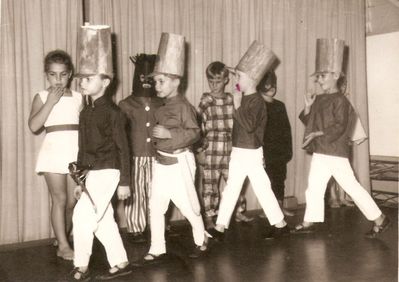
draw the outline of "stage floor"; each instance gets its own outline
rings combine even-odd
[[[372,224],[366,220],[357,208],[344,207],[335,210],[326,207],[326,222],[320,225],[318,232],[312,234],[292,235],[276,240],[263,240],[261,234],[267,227],[264,219],[257,218],[252,224],[233,223],[223,243],[212,243],[210,252],[205,257],[194,260],[186,257],[193,245],[190,227],[186,224],[177,224],[172,227],[177,236],[167,237],[168,249],[171,254],[170,262],[160,265],[135,268],[132,274],[116,281],[149,281],[153,282],[176,281],[224,281],[228,282],[243,281],[296,281],[294,282],[353,281],[398,281],[398,209],[382,207],[383,211],[390,216],[393,223],[390,229],[378,239],[366,239],[363,234],[370,229]],[[72,263],[58,259],[55,255],[55,247],[48,245],[4,251],[0,251],[0,281],[66,281],[73,267]],[[104,252],[99,244],[95,243],[90,266],[95,275],[108,268]],[[148,244],[131,244],[126,239],[126,234],[122,234],[130,261],[137,260],[148,251]],[[293,226],[302,220],[304,209],[297,211],[296,217],[288,218],[289,224]]]

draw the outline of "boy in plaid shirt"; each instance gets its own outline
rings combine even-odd
[[[225,87],[229,80],[229,72],[223,63],[217,61],[210,63],[206,70],[206,74],[211,92],[202,95],[198,109],[198,112],[201,119],[201,127],[203,135],[202,145],[199,149],[198,159],[203,168],[202,176],[203,180],[202,192],[201,194],[204,207],[205,217],[205,224],[209,227],[213,227],[213,223],[212,218],[217,215],[217,211],[219,203],[219,188],[220,178],[223,177],[224,181],[227,181],[229,160],[232,148],[232,140],[231,136],[233,124],[233,115],[234,107],[232,94],[224,92]],[[238,222],[248,222],[254,219],[246,217],[243,213],[246,205],[245,196],[240,196],[235,220]]]

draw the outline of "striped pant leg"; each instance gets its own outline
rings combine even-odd
[[[133,157],[133,162],[131,178],[131,182],[132,196],[126,201],[125,206],[125,212],[127,223],[127,230],[131,233],[144,232],[147,225],[149,214],[149,204],[148,204],[151,186],[152,174],[152,166],[154,161],[154,157]]]

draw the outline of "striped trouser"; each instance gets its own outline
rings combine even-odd
[[[155,157],[133,157],[133,161],[131,175],[131,182],[132,196],[125,200],[125,213],[127,224],[127,231],[131,233],[144,232],[145,228],[146,228],[149,215],[149,205],[148,203],[150,195],[152,178],[152,170]]]

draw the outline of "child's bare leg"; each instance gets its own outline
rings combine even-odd
[[[62,174],[49,173],[45,173],[45,177],[52,200],[51,214],[51,218],[52,226],[58,242],[58,246],[57,255],[67,260],[73,260],[73,251],[71,248],[67,239],[66,230],[66,220],[67,190],[67,184],[66,175]]]
[[[330,195],[329,206],[332,208],[339,208],[340,206],[338,193],[337,189],[340,189],[337,185],[335,181],[329,185]]]
[[[65,212],[65,222],[66,236],[68,237],[72,230],[72,218],[74,206],[76,205],[76,200],[73,194],[76,184],[72,179],[71,177],[67,176],[67,198]]]
[[[254,219],[255,218],[246,216],[244,213],[246,210],[246,199],[244,195],[244,192],[242,192],[239,197],[237,205],[237,207],[235,215],[235,221],[238,222],[250,222],[254,220]]]
[[[340,187],[338,187],[339,198],[341,205],[342,205],[346,206],[351,207],[355,206],[354,203],[346,199],[346,194],[344,190]]]

